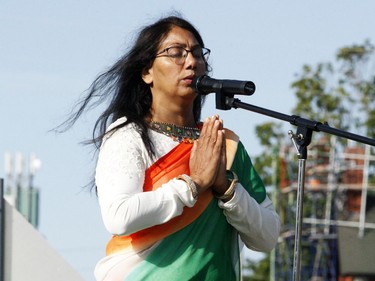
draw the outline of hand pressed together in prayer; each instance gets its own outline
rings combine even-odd
[[[190,176],[197,186],[198,192],[201,193],[211,187],[216,193],[221,194],[225,193],[230,184],[225,175],[226,167],[225,132],[223,129],[223,123],[216,114],[204,121],[199,140],[195,141],[191,154],[190,161]]]

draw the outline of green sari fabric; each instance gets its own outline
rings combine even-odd
[[[227,221],[222,209],[218,205],[217,199],[213,198],[203,213],[193,222],[181,230],[170,235],[161,241],[149,255],[139,264],[134,269],[125,279],[134,281],[138,280],[147,281],[182,281],[186,280],[213,281],[233,281],[240,280],[240,257],[237,232]],[[233,164],[231,168],[237,175],[241,184],[258,203],[262,202],[266,196],[264,185],[255,170],[248,155],[241,142],[239,142]]]

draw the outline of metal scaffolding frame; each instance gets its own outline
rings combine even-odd
[[[366,222],[366,205],[368,192],[375,189],[375,185],[369,185],[369,172],[370,162],[375,160],[375,156],[371,154],[371,149],[370,145],[365,145],[362,153],[356,153],[344,151],[337,151],[338,144],[336,136],[332,136],[328,139],[324,138],[326,142],[316,144],[309,148],[309,158],[307,170],[307,182],[305,186],[305,203],[302,232],[302,243],[301,280],[317,280],[321,281],[338,280],[339,275],[338,264],[338,242],[337,227],[344,226],[358,229],[358,238],[363,237],[366,229],[375,229],[375,223]],[[279,242],[275,250],[272,281],[291,280],[292,272],[292,261],[294,242],[294,236],[296,189],[296,183],[292,183],[277,190],[277,209],[281,217],[284,228],[280,236]],[[356,215],[356,221],[345,218],[343,214],[348,212],[345,205],[345,195],[348,190],[361,191],[360,206],[359,211]],[[346,183],[340,182],[340,176],[349,170],[363,171],[360,183]],[[294,148],[289,146],[284,149],[288,155],[288,150]],[[285,157],[285,151],[280,156]],[[362,148],[364,145],[356,145]],[[292,162],[285,165],[293,165]]]

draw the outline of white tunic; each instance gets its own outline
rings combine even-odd
[[[192,207],[196,202],[186,184],[180,180],[171,180],[155,191],[143,192],[143,188],[145,172],[154,162],[166,154],[178,144],[169,137],[159,133],[149,130],[149,135],[154,145],[154,150],[157,158],[153,161],[149,156],[140,136],[131,124],[119,129],[105,138],[100,149],[95,176],[100,207],[104,224],[107,230],[113,235],[127,235],[152,226],[164,223],[181,214],[185,206]],[[219,201],[219,207],[222,208],[227,220],[238,232],[243,242],[248,248],[258,251],[269,251],[275,246],[279,234],[280,226],[279,218],[274,209],[271,201],[268,197],[259,205],[241,185],[237,184],[236,190],[232,199],[225,203]],[[126,270],[142,260],[142,253],[115,253],[104,258],[97,264],[95,275],[97,280],[116,280],[113,276],[126,276]],[[120,118],[111,125],[109,129],[125,121],[125,118]]]

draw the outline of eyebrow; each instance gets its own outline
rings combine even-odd
[[[183,43],[180,43],[177,42],[173,43],[167,44],[165,48],[163,49],[171,47],[177,47],[175,46],[187,48],[187,44]],[[202,48],[202,45],[201,47],[199,43],[195,45],[194,45],[190,48],[191,50],[199,48]]]

